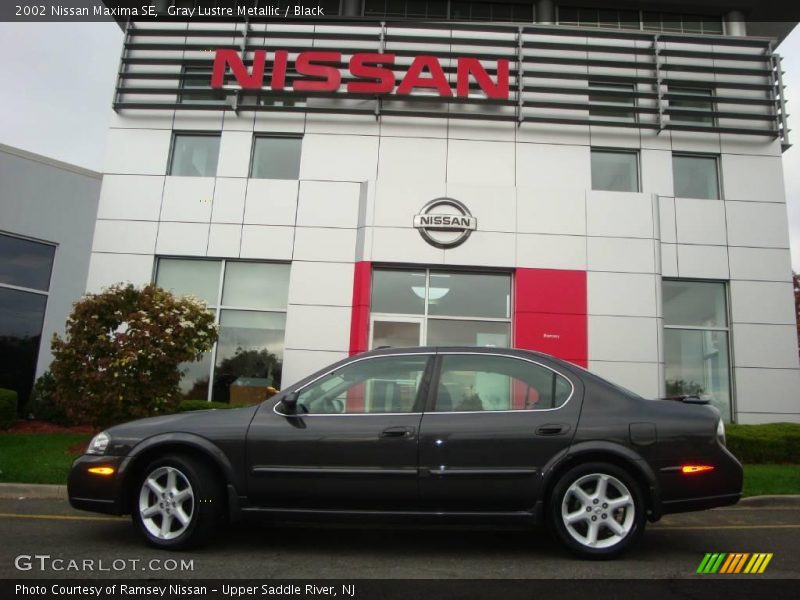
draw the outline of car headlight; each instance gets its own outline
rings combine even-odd
[[[726,444],[725,428],[723,420],[719,418],[718,422],[716,434],[719,441],[724,447]]]
[[[110,436],[105,432],[100,432],[90,441],[85,454],[100,455],[106,454],[105,453],[110,441]]]

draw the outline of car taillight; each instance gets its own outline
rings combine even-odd
[[[682,474],[693,474],[711,471],[714,469],[714,466],[708,465],[683,465],[680,470]]]

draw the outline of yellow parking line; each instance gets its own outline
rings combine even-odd
[[[796,529],[800,528],[800,524],[787,524],[783,525],[728,525],[706,526],[656,526],[651,529],[658,531],[663,530],[710,530],[733,529]]]
[[[0,513],[0,518],[13,518],[36,519],[59,520],[74,520],[97,521],[122,521],[127,519],[120,517],[103,517],[83,516],[61,515],[37,514],[5,513]]]

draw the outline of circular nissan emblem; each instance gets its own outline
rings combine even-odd
[[[462,202],[448,197],[441,197],[428,202],[421,210],[420,214],[414,215],[413,226],[417,228],[424,240],[435,247],[444,249],[456,247],[466,241],[472,232],[477,229],[477,220]]]

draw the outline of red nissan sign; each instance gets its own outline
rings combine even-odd
[[[442,97],[468,97],[470,81],[474,80],[488,98],[504,100],[509,99],[509,60],[503,59],[496,60],[496,80],[492,78],[477,58],[461,57],[456,59],[457,68],[456,88],[453,92],[438,58],[430,55],[420,55],[415,57],[405,73],[397,73],[394,69],[396,55],[383,53],[357,53],[352,55],[348,65],[350,74],[356,79],[347,83],[347,91],[351,93],[409,95],[416,89],[433,89]],[[239,53],[232,49],[216,49],[211,82],[211,88],[222,89],[226,70],[230,69],[241,89],[260,90],[266,86],[275,91],[286,90],[286,74],[290,64],[287,50],[278,50],[272,53],[272,71],[268,82],[264,82],[267,50],[255,50],[252,69],[249,73]],[[310,51],[300,53],[294,62],[293,70],[303,77],[292,82],[292,90],[300,92],[334,92],[339,90],[341,83],[341,74],[338,67],[342,59],[342,53],[334,51]]]

